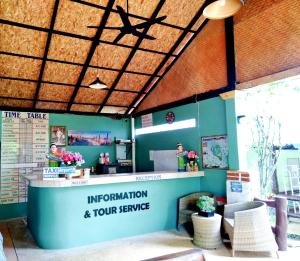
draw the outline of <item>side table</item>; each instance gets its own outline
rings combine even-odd
[[[198,246],[203,248],[210,249],[214,249],[220,247],[222,244],[222,242],[220,234],[220,229],[222,216],[218,214],[215,213],[213,217],[205,217],[199,216],[197,213],[193,213],[195,214],[192,214],[192,219],[194,230],[194,236],[193,243]]]

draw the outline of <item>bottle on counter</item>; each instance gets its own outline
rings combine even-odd
[[[99,158],[99,164],[103,165],[105,162],[104,153],[100,153]]]
[[[110,163],[109,154],[107,151],[105,154],[104,160],[104,164],[107,165]]]

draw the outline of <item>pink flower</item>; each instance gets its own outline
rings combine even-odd
[[[77,152],[75,153],[70,152],[66,151],[65,151],[62,156],[62,161],[65,165],[80,166],[81,166],[81,164],[85,163],[85,162],[81,154]]]

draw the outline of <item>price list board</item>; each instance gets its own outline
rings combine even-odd
[[[1,159],[0,194],[0,204],[6,204],[26,202],[27,200],[27,188],[23,176],[33,174],[41,174],[43,167],[48,166],[48,161],[45,155],[48,153],[49,141],[49,119],[48,114],[44,113],[28,112],[24,112],[2,111],[2,125],[1,148]]]

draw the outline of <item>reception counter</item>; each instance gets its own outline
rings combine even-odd
[[[92,176],[88,179],[54,180],[43,180],[37,176],[27,176],[28,184],[28,226],[37,244],[42,248],[51,249],[66,248],[84,245],[163,230],[176,228],[178,197],[201,190],[201,178],[205,173],[200,172],[160,172],[138,173]]]

